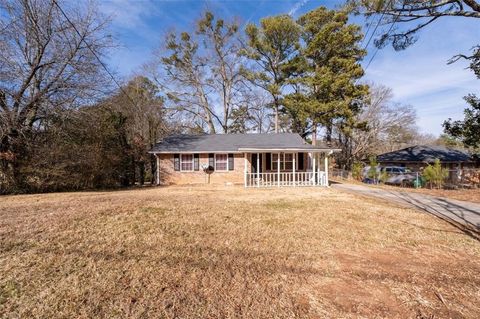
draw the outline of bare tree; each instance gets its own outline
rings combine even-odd
[[[245,105],[248,105],[248,123],[249,131],[253,131],[259,133],[267,133],[271,132],[274,128],[275,124],[275,113],[272,107],[273,103],[271,95],[267,92],[263,90],[253,87],[251,91],[247,91],[243,94],[244,100]]]
[[[367,103],[360,114],[356,118],[357,127],[352,131],[348,138],[339,132],[339,140],[343,149],[341,162],[348,166],[352,164],[353,161],[365,158],[369,155],[382,153],[410,145],[416,141],[419,136],[418,129],[416,125],[416,112],[411,106],[403,105],[393,102],[393,95],[391,89],[382,85],[370,84],[370,96]]]
[[[155,156],[147,153],[161,137],[163,137],[170,128],[164,118],[164,100],[160,95],[158,87],[151,81],[147,78],[142,76],[137,76],[129,81],[129,82],[123,89],[114,96],[107,100],[106,104],[113,110],[121,113],[127,119],[126,128],[126,132],[127,142],[132,150],[132,156],[131,163],[133,172],[131,183],[134,184],[136,178],[142,186],[144,184],[146,171],[150,172],[150,182],[153,183],[156,170],[157,170]],[[138,172],[138,178],[135,177],[135,172]],[[149,169],[146,168],[148,163]]]
[[[99,16],[95,7],[91,6],[84,8],[70,4],[64,8],[63,13],[59,9],[60,2],[53,1],[11,0],[0,0],[0,79],[0,156],[1,184],[11,189],[19,186],[22,180],[21,167],[28,157],[28,143],[32,142],[37,134],[48,127],[48,118],[55,110],[75,107],[82,103],[86,103],[96,96],[100,87],[106,85],[100,71],[100,65],[92,51],[100,57],[111,44],[110,39],[105,32],[107,21]],[[66,13],[70,21],[63,14]]]
[[[157,61],[158,67],[153,77],[167,96],[167,107],[185,116],[194,126],[202,128],[205,124],[209,132],[214,134],[219,127],[223,133],[228,133],[231,121],[232,112],[241,106],[238,99],[243,88],[243,77],[240,71],[241,59],[238,54],[239,49],[238,34],[238,25],[234,22],[230,23],[220,19],[215,19],[212,13],[206,12],[202,19],[198,21],[195,33],[184,32],[179,35],[173,32],[169,33],[166,38],[166,53],[159,55]]]

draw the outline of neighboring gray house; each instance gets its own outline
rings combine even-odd
[[[433,163],[435,159],[439,159],[442,165],[442,167],[450,169],[465,168],[473,168],[476,166],[476,162],[472,155],[466,152],[461,150],[437,146],[418,145],[382,154],[377,156],[377,162],[383,166],[397,166],[408,167],[414,169],[419,169]]]

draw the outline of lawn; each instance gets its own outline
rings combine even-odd
[[[437,197],[443,197],[457,200],[466,201],[477,203],[480,203],[480,188],[462,189],[437,189],[423,188],[403,187],[391,185],[379,184],[376,185],[363,183],[359,181],[351,179],[349,180],[344,180],[337,178],[333,179],[340,183],[345,183],[356,184],[371,187],[381,188],[391,190],[402,192],[411,192],[420,193]]]
[[[0,318],[118,318],[331,318],[478,318],[480,305],[480,243],[434,217],[408,209],[334,190],[309,188],[271,189],[252,189],[215,187],[169,187],[110,192],[90,192],[0,197]]]

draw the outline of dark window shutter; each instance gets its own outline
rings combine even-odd
[[[228,170],[232,171],[233,169],[234,171],[234,154],[228,154]]]
[[[195,171],[199,171],[199,154],[194,154],[194,169]]]
[[[178,154],[174,154],[174,169],[175,171],[179,171],[180,169],[180,155]]]
[[[271,153],[266,153],[266,169],[267,171],[271,170]]]
[[[298,153],[298,160],[297,162],[298,166],[298,170],[304,170],[304,153]]]
[[[215,170],[215,157],[214,153],[209,153],[209,170]]]

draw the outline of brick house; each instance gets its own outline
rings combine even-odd
[[[177,135],[167,137],[155,145],[150,152],[156,156],[158,169],[156,179],[158,185],[211,183],[212,184],[242,184],[246,187],[316,186],[328,186],[328,163],[329,157],[333,152],[341,150],[321,145],[314,146],[305,142],[298,134],[290,133],[270,134],[231,134]]]

